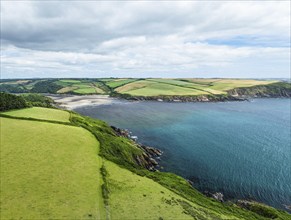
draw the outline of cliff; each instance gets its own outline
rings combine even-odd
[[[279,83],[274,83],[266,85],[260,85],[251,87],[239,88],[234,89],[227,91],[228,95],[238,97],[244,98],[265,97],[291,97],[291,85],[290,83],[278,82]]]

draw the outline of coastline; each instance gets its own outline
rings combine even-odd
[[[248,101],[249,99],[260,98],[291,98],[291,94],[287,93],[269,94],[265,93],[251,94],[237,93],[237,91],[234,93],[230,92],[227,94],[211,95],[207,95],[185,96],[178,96],[174,95],[170,96],[133,96],[122,94],[115,95],[112,97],[115,97],[131,101],[148,101],[169,102],[220,102],[241,101]]]
[[[199,102],[233,102],[249,101],[250,99],[263,98],[291,98],[291,94],[287,93],[271,94],[264,94],[266,93],[248,95],[240,92],[239,94],[237,90],[234,92],[232,92],[226,95],[214,95],[188,96],[131,96],[119,94],[112,95],[82,95],[60,94],[43,94],[47,97],[51,98],[56,103],[58,107],[63,109],[72,110],[80,107],[89,106],[108,105],[125,101],[146,101],[169,102],[177,103],[194,102],[192,103]]]
[[[119,128],[111,125],[110,127],[114,130],[117,135],[124,137],[134,142],[138,148],[144,151],[143,156],[135,158],[138,165],[147,169],[152,172],[163,172],[158,161],[162,160],[163,151],[157,148],[150,146],[146,146],[138,142],[138,136],[132,136],[132,132],[127,129]],[[265,206],[270,207],[276,209],[275,207],[267,205],[266,204],[247,197],[243,198],[239,198],[227,195],[220,191],[199,190],[194,186],[194,182],[187,178],[179,175],[181,177],[187,181],[191,186],[191,187],[195,189],[207,197],[215,200],[222,203],[231,203],[235,204],[240,207],[248,210],[252,210],[256,206],[263,208]],[[291,213],[291,205],[282,204],[288,213]]]
[[[59,107],[63,109],[72,110],[79,107],[89,106],[93,106],[111,104],[119,100],[118,98],[114,98],[109,96],[110,95],[67,95],[49,94],[44,95],[52,99],[57,105]]]
[[[83,95],[61,94],[43,94],[46,96],[53,99],[56,104],[61,108],[71,110],[80,107],[88,106],[93,105],[100,105],[113,104],[114,102],[118,102],[126,100],[129,101],[147,101],[170,102],[219,102],[242,101],[248,101],[249,99],[260,98],[291,98],[291,91],[289,87],[283,86],[279,83],[275,83],[277,84],[272,84],[263,86],[259,86],[240,88],[229,90],[224,94],[218,94],[196,95],[168,95],[146,96],[134,96],[127,94],[122,94],[114,92],[106,95]]]
[[[161,157],[163,153],[160,149],[150,146],[146,146],[138,142],[138,137],[131,134],[133,133],[126,129],[122,129],[111,125],[110,127],[115,131],[116,135],[124,137],[134,142],[135,145],[143,151],[143,153],[141,156],[137,156],[135,159],[138,165],[142,167],[144,167],[150,171],[161,171],[157,168],[159,167],[159,162],[158,164],[157,160],[160,160],[160,155]]]
[[[241,87],[224,91],[224,93],[218,94],[214,94],[209,92],[209,94],[193,95],[167,95],[145,96],[136,96],[128,94],[112,93],[111,96],[116,97],[123,98],[129,100],[144,101],[148,100],[155,101],[178,102],[218,102],[239,101],[243,101],[254,98],[284,98],[282,97],[291,98],[291,90],[290,86],[280,82],[279,83],[275,83],[267,85],[260,85],[249,87]]]
[[[238,200],[243,201],[254,201],[253,199],[245,197],[233,197],[227,194],[221,196],[221,193],[225,194],[223,193],[225,192],[218,192],[220,191],[214,192],[216,191],[211,191],[205,192],[205,190],[200,190],[200,192],[208,197],[214,198],[219,201],[223,202],[227,202],[232,201],[230,202],[236,203]],[[127,129],[121,129],[125,127],[124,126],[120,126],[120,128],[115,127],[115,128],[120,130],[121,131],[125,130],[125,131],[129,132],[131,137],[132,136],[136,134],[131,134]],[[290,208],[289,204],[286,204],[284,209],[283,210],[290,212]],[[271,99],[273,98],[276,99],[277,97],[267,97]],[[183,178],[187,180],[188,177],[187,176]],[[242,205],[246,205],[247,204],[243,202]],[[157,170],[160,170],[159,166],[158,168],[157,166]],[[113,123],[109,124],[112,125],[116,125]],[[187,181],[191,184],[192,186],[191,181]],[[156,161],[159,162],[160,158]],[[259,99],[260,99],[260,97],[256,97]],[[143,103],[147,103],[146,101]],[[280,98],[282,98],[283,97],[278,97]],[[114,99],[117,100],[119,99]],[[195,186],[194,188],[196,189]],[[284,98],[286,98],[285,96]],[[151,144],[150,146],[152,146]],[[142,143],[141,144],[142,146]]]

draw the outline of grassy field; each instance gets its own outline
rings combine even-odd
[[[66,93],[71,92],[78,89],[78,87],[76,86],[67,86],[65,87],[64,87],[56,92],[60,93],[58,94],[62,94]]]
[[[68,79],[50,80],[59,87],[52,93],[57,93],[61,94],[70,93],[82,95],[95,94],[110,94],[113,92],[135,96],[182,96],[213,95],[226,94],[227,91],[235,88],[248,87],[260,85],[264,85],[277,82],[277,81],[256,80],[246,79],[223,79],[215,78],[211,79],[197,78],[148,78],[144,79],[130,78],[106,78],[102,79]],[[0,89],[8,90],[8,92],[29,92],[37,82],[44,81],[50,81],[44,79],[42,80],[14,80],[0,83]],[[52,87],[51,83],[48,87]]]
[[[70,79],[72,80],[67,79],[69,80],[59,80],[56,82],[59,86],[60,85],[64,87],[56,92],[61,94],[66,93],[73,93],[82,95],[91,94],[102,94],[107,93],[102,89],[102,85],[95,80],[76,80]]]
[[[112,162],[106,161],[105,164],[106,169],[109,174],[107,180],[110,193],[109,196],[109,200],[110,214],[112,219],[193,219],[194,217],[200,219],[239,219],[233,216],[225,216],[216,212],[193,203],[185,199],[150,179],[146,177],[139,176],[125,169],[121,168]]]
[[[241,87],[249,87],[259,85],[266,85],[268,84],[278,82],[276,81],[268,81],[252,80],[244,79],[246,80],[238,79],[208,79],[191,79],[188,81],[202,85],[204,84],[202,83],[209,83],[205,85],[209,86],[212,89],[220,91],[225,91],[236,88]]]
[[[94,87],[82,87],[84,88],[80,87],[78,88],[80,89],[73,90],[75,93],[80,94],[92,94],[96,93],[96,91]]]
[[[14,110],[3,113],[6,115],[18,117],[31,118],[33,118],[45,120],[49,120],[65,122],[69,122],[70,114],[69,112],[64,111],[56,109],[45,108],[37,107],[31,107],[33,108],[29,108],[18,110]]]
[[[205,91],[201,91],[193,88],[188,88],[180,86],[177,86],[166,83],[157,82],[146,80],[142,80],[144,81],[137,81],[117,88],[116,91],[123,94],[129,94],[133,96],[149,96],[170,95],[192,95],[207,94],[209,93]]]
[[[137,81],[137,79],[114,79],[116,80],[107,81],[106,84],[108,86],[111,88],[115,88],[119,87],[123,85],[125,85],[131,82]]]
[[[276,82],[277,81],[267,81],[235,79],[147,79],[135,81],[119,87],[115,89],[116,92],[124,94],[128,94],[134,96],[147,96],[178,95],[182,96],[185,95],[197,95],[226,94],[226,91],[236,88],[243,87],[249,87],[257,85],[264,85]],[[112,84],[112,81],[108,82]]]
[[[1,122],[1,219],[104,219],[105,215],[101,190],[101,177],[99,171],[101,163],[101,159],[97,156],[99,148],[99,144],[91,133],[82,128],[58,124],[5,118],[0,118]]]

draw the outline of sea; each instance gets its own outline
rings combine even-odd
[[[277,208],[287,210],[287,206],[291,206],[291,132],[290,127],[291,99],[275,98],[263,98],[246,101],[234,102],[200,103],[172,103],[152,101],[133,101],[117,100],[111,104],[95,106],[86,106],[74,109],[81,114],[101,119],[112,125],[130,130],[133,135],[137,136],[140,143],[160,149],[164,152],[160,159],[160,170],[175,173],[193,182],[193,186],[200,191],[206,193],[220,192],[224,194],[225,199],[248,199],[262,202]]]

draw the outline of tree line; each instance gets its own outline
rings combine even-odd
[[[31,94],[15,95],[3,92],[0,92],[0,111],[6,111],[14,109],[20,109],[34,106],[51,108],[54,107],[54,103],[52,99],[41,95],[39,94]]]

